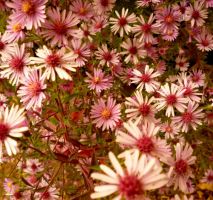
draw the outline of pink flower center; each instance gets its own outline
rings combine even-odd
[[[172,94],[171,94],[166,97],[166,101],[168,105],[172,105],[176,103],[177,101],[176,95]]]
[[[151,80],[150,77],[150,75],[146,74],[142,74],[140,78],[142,82],[147,83]]]
[[[130,54],[134,54],[132,55],[137,54],[137,48],[134,46],[133,46],[130,48],[129,49]]]
[[[34,15],[36,10],[35,9],[35,5],[29,0],[25,1],[22,3],[22,11],[27,14],[30,15]]]
[[[150,111],[150,105],[143,103],[145,104],[140,105],[139,110],[141,114],[141,115],[145,117],[149,115]]]
[[[185,123],[189,123],[193,120],[193,116],[192,113],[188,112],[186,112],[182,114],[182,121]]]
[[[192,77],[192,81],[194,82],[198,82],[200,80],[200,76],[198,74],[194,74]]]
[[[112,56],[110,52],[107,52],[103,54],[103,56],[104,60],[109,61],[112,59]]]
[[[174,22],[174,20],[173,16],[169,15],[168,14],[165,18],[165,22],[167,23],[171,23],[170,24]]]
[[[122,17],[118,20],[120,21],[118,22],[120,26],[124,26],[128,23],[127,22],[126,18]]]
[[[10,131],[8,126],[6,124],[0,123],[0,141],[2,142],[8,137],[9,133],[9,131]]]
[[[192,14],[192,16],[196,21],[200,16],[200,15],[199,11],[195,10],[194,10]]]
[[[182,174],[186,173],[188,165],[187,162],[181,159],[175,163],[175,170],[178,174],[182,175]]]
[[[145,24],[141,26],[141,30],[146,33],[150,32],[151,28],[151,25],[149,24]]]
[[[48,57],[46,59],[46,63],[50,66],[54,68],[55,67],[56,67],[60,65],[60,57],[56,54],[51,54],[53,55],[48,55]]]
[[[103,7],[107,7],[109,3],[109,0],[101,0],[100,3]]]
[[[186,91],[182,94],[185,96],[190,96],[192,93],[192,89],[188,87],[186,87],[185,90]]]
[[[106,108],[101,112],[101,116],[105,119],[107,120],[108,119],[111,117],[111,111],[107,108]]]
[[[66,24],[63,23],[59,21],[58,21],[54,23],[54,28],[53,29],[55,32],[56,33],[59,35],[65,35],[67,32],[67,28]]]
[[[154,149],[154,145],[150,137],[145,136],[141,138],[140,138],[137,143],[137,146],[141,152],[148,153],[149,153]]]
[[[23,71],[24,65],[23,59],[18,57],[14,57],[14,59],[13,57],[9,64],[11,68],[13,68],[15,71],[19,72]]]
[[[45,191],[42,195],[42,199],[49,199],[50,197],[50,193],[47,191]]]
[[[4,49],[5,48],[5,44],[1,41],[0,42],[0,51]]]
[[[143,194],[142,184],[140,180],[136,177],[138,176],[132,175],[128,175],[128,174],[125,176],[120,178],[119,187],[118,185],[120,193],[124,196],[125,196],[125,199],[131,200],[138,196],[139,195]]]

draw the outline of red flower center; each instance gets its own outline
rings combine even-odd
[[[6,124],[0,123],[0,141],[2,142],[8,137],[9,133],[9,128]]]
[[[188,112],[186,112],[182,114],[182,119],[184,123],[189,123],[193,120],[193,116],[192,113]]]
[[[167,133],[172,133],[173,130],[171,126],[168,125],[165,130],[166,130]]]
[[[207,40],[202,40],[202,45],[205,47],[209,46],[209,44],[210,44],[208,40],[206,39]]]
[[[184,94],[183,92],[184,96],[190,96],[192,93],[192,89],[188,87],[186,87],[185,90]]]
[[[176,95],[172,94],[171,94],[166,97],[166,101],[168,105],[172,105],[176,103],[177,101]]]
[[[38,82],[36,82],[31,84],[30,83],[29,88],[33,96],[37,96],[41,93],[42,89],[41,88],[41,84]]]
[[[36,12],[35,5],[30,1],[32,0],[26,0],[28,1],[24,1],[22,4],[22,11],[27,14],[30,15],[34,15]]]
[[[170,23],[170,24],[174,22],[174,20],[173,16],[169,15],[168,14],[165,18],[165,22]]]
[[[82,53],[80,49],[76,49],[76,50],[74,51],[76,55],[77,53],[79,58],[80,57],[82,56]]]
[[[141,152],[148,153],[149,153],[153,150],[154,146],[154,145],[150,137],[145,136],[141,138],[140,138],[137,143],[137,146]]]
[[[120,26],[124,26],[128,23],[127,22],[126,18],[122,17],[118,20],[120,21],[118,22]]]
[[[140,76],[142,82],[147,83],[150,81],[150,75],[146,74],[142,74],[141,78]]]
[[[137,54],[137,48],[134,46],[133,46],[130,48],[129,49],[130,54],[134,54],[132,55]]]
[[[150,105],[143,103],[145,104],[140,105],[139,110],[141,114],[141,115],[145,117],[149,115],[150,111]]]
[[[1,41],[0,42],[0,51],[4,49],[5,48],[5,44]]]
[[[107,0],[101,0],[100,3],[103,7],[107,7],[109,3],[109,1]]]
[[[185,63],[184,62],[180,62],[178,63],[180,67],[183,67]]]
[[[194,10],[193,14],[192,12],[192,16],[196,21],[200,16],[200,15],[199,11]]]
[[[51,54],[53,55],[49,55],[46,59],[46,63],[50,66],[54,68],[55,67],[59,66],[60,64],[60,57],[56,54]]]
[[[146,33],[150,32],[151,28],[151,25],[149,24],[145,24],[141,26],[141,30]]]
[[[213,181],[213,174],[209,174],[207,177],[207,179],[210,183],[211,182]]]
[[[44,193],[43,191],[42,198],[43,199],[49,199],[50,195],[51,194],[47,191],[45,191]]]
[[[194,82],[198,82],[200,80],[200,76],[198,74],[194,74],[192,77],[192,81]]]
[[[175,163],[175,170],[178,174],[182,175],[182,174],[186,173],[188,165],[187,162],[181,159]]]
[[[13,57],[9,64],[11,68],[13,68],[15,71],[19,72],[23,71],[24,65],[23,59],[18,57],[14,57],[14,59]]]
[[[107,61],[110,61],[112,58],[112,56],[110,52],[107,52],[103,54],[103,58]]]
[[[16,199],[21,199],[23,197],[20,191],[18,191],[14,193],[15,200]]]
[[[66,24],[63,23],[59,21],[58,21],[54,23],[54,28],[53,29],[57,34],[61,35],[65,35],[67,32],[67,28]]]
[[[122,195],[126,197],[125,198],[129,200],[131,199],[135,199],[136,196],[143,194],[142,184],[140,180],[136,177],[138,176],[132,175],[128,175],[127,173],[127,175],[121,178],[119,184],[119,190]]]
[[[31,166],[31,168],[33,171],[37,170],[38,167],[37,166],[34,162]]]

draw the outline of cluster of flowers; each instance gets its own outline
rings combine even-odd
[[[213,0],[184,1],[150,0],[125,1],[113,0],[67,0],[63,1],[33,0],[0,1],[1,30],[0,39],[0,76],[1,80],[0,93],[0,161],[2,166],[15,166],[6,168],[5,178],[0,191],[0,198],[21,199],[92,199],[109,197],[115,200],[158,199],[161,195],[176,200],[182,199],[186,200],[211,198],[208,185],[212,186],[213,180],[212,160],[211,143],[213,107],[212,86],[213,69],[208,58],[213,48],[213,37],[211,33],[211,25]],[[200,192],[202,183],[208,183],[204,191]],[[110,162],[105,157],[108,153]],[[114,170],[107,166],[111,164]]]

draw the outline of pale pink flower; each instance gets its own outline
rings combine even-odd
[[[47,30],[43,30],[41,33],[47,40],[51,40],[50,43],[53,46],[57,45],[58,46],[68,45],[68,38],[71,37],[76,37],[77,26],[76,25],[80,22],[78,18],[70,11],[67,12],[66,10],[60,11],[58,7],[57,9],[48,9],[47,14],[49,18],[43,25],[42,28]]]
[[[197,42],[196,46],[197,46],[198,49],[204,52],[205,51],[212,51],[213,49],[213,35],[206,30],[204,28],[201,33],[196,36],[195,37],[195,38]]]
[[[186,8],[188,7],[188,3],[187,0],[181,0],[183,1],[179,2],[179,4],[175,4],[174,7],[174,9],[180,11],[181,15],[180,18],[181,16],[181,21],[185,21],[185,16]]]
[[[203,178],[199,181],[203,183],[213,184],[213,170],[211,169],[209,169],[205,171],[204,177],[201,177]]]
[[[160,127],[151,122],[147,122],[143,124],[142,125],[138,124],[139,119],[135,122],[130,121],[132,120],[127,121],[129,122],[123,123],[124,128],[129,132],[127,133],[126,133],[122,131],[118,131],[116,136],[116,140],[119,144],[124,145],[128,148],[133,149],[138,149],[141,153],[146,155],[149,157],[156,157],[162,161],[162,162],[166,162],[167,158],[171,157],[171,150],[169,144],[168,146],[166,140],[161,139],[157,137],[157,133],[159,132]]]
[[[94,11],[95,11],[99,14],[104,14],[104,13],[112,10],[114,6],[114,4],[116,0],[95,0],[93,1],[94,7]]]
[[[5,54],[3,53],[7,53],[13,51],[14,47],[14,44],[9,42],[8,40],[8,36],[11,35],[7,32],[6,32],[2,35],[0,32],[0,55]]]
[[[156,71],[154,71],[154,68],[151,68],[147,65],[146,64],[144,72],[140,72],[139,70],[135,69],[133,69],[133,77],[129,79],[131,79],[131,83],[138,84],[137,89],[141,91],[144,89],[148,92],[152,92],[159,88],[160,84],[160,83],[155,80],[156,77],[160,76],[160,73]]]
[[[21,98],[21,100],[20,100],[24,105],[27,110],[33,108],[33,109],[38,107],[41,108],[42,106],[42,102],[46,97],[44,93],[44,91],[46,88],[46,84],[44,83],[45,79],[44,77],[41,77],[41,71],[36,70],[32,70],[34,71],[31,71],[27,74],[24,77],[20,82],[21,84],[17,92],[17,96]]]
[[[206,8],[212,8],[213,6],[213,0],[204,0]]]
[[[9,156],[17,154],[18,150],[18,146],[17,141],[12,138],[13,137],[17,138],[22,137],[23,133],[24,132],[28,130],[28,128],[26,125],[26,120],[24,110],[24,108],[21,108],[20,110],[19,106],[17,106],[11,105],[13,106],[9,109],[7,106],[5,110],[1,110],[0,113],[0,162],[2,161],[3,153],[3,144],[5,144],[6,149],[7,153]]]
[[[146,55],[146,51],[142,49],[143,45],[143,43],[137,42],[139,41],[135,38],[132,40],[129,38],[121,44],[121,47],[125,49],[125,50],[120,53],[122,55],[127,55],[125,59],[124,60],[125,63],[133,62],[131,63],[136,64],[138,63],[140,58],[142,58]]]
[[[26,173],[32,174],[30,175],[35,174],[41,172],[45,169],[44,168],[41,162],[37,159],[27,159],[26,162],[26,168],[25,168],[22,170]]]
[[[134,76],[132,68],[125,68],[122,73],[120,79],[121,77],[122,82],[128,85],[131,85],[131,78],[135,77]]]
[[[102,127],[103,132],[106,128],[108,130],[110,129],[113,131],[115,129],[117,121],[118,122],[119,122],[121,113],[120,108],[120,104],[116,104],[116,101],[114,100],[110,97],[108,97],[107,101],[101,98],[92,106],[91,113],[91,118],[93,119],[93,123],[96,124],[96,127],[100,128]]]
[[[27,29],[30,30],[31,30],[34,26],[37,30],[45,20],[46,16],[45,13],[45,9],[47,1],[48,0],[12,0],[12,2],[6,2],[7,6],[13,9],[14,9],[14,11],[12,15],[9,17],[12,19],[14,19],[14,23],[19,23],[24,24]]]
[[[137,3],[137,7],[146,7],[150,5],[151,4],[156,4],[161,2],[163,0],[137,0],[136,5]]]
[[[198,0],[194,2],[194,5],[190,4],[186,9],[185,18],[186,21],[190,21],[191,23],[191,27],[198,26],[202,26],[205,22],[205,20],[208,16],[208,12],[206,8],[204,6],[204,1],[203,1]]]
[[[100,47],[98,47],[98,51],[95,52],[95,54],[98,60],[100,60],[100,65],[103,65],[101,66],[108,65],[106,66],[111,67],[113,65],[118,65],[119,63],[119,56],[116,50],[117,49],[108,50],[110,49],[108,49],[106,44],[102,44],[102,46]]]
[[[89,84],[88,86],[90,90],[94,90],[98,93],[99,93],[103,90],[109,89],[112,85],[112,78],[109,76],[105,75],[103,71],[100,69],[94,69],[94,74],[92,75],[87,72],[86,73],[88,77],[85,81],[86,82]]]
[[[179,125],[177,126],[180,126],[182,132],[188,132],[189,128],[191,127],[195,130],[196,130],[198,125],[202,125],[202,120],[204,117],[204,112],[203,114],[202,109],[197,109],[199,106],[200,105],[194,102],[189,102],[188,106],[185,111],[181,113],[181,116],[177,116],[173,118],[173,121]]]
[[[35,54],[39,57],[31,57],[31,64],[38,65],[37,69],[38,68],[43,68],[45,69],[43,75],[45,78],[50,79],[53,81],[57,80],[56,79],[56,74],[58,75],[60,79],[71,80],[73,80],[72,79],[71,75],[66,71],[70,71],[75,72],[76,70],[77,64],[73,61],[76,57],[73,52],[66,53],[66,49],[62,48],[55,52],[55,51],[49,49],[45,46],[43,46],[43,48],[37,50]]]
[[[132,27],[129,25],[135,23],[137,18],[136,17],[134,13],[128,16],[128,9],[122,8],[121,15],[119,14],[117,10],[115,11],[117,18],[110,17],[112,18],[108,19],[110,20],[110,24],[112,24],[111,29],[114,34],[119,33],[120,37],[123,37],[125,32],[128,36],[131,31],[132,33]]]
[[[126,98],[125,104],[127,107],[125,111],[125,112],[127,115],[126,117],[129,119],[133,120],[134,119],[142,120],[145,122],[151,121],[153,122],[156,120],[155,117],[156,110],[153,104],[154,100],[154,97],[148,98],[146,95],[144,98],[142,92],[138,91],[137,90],[134,94],[135,96]]]
[[[172,139],[179,134],[180,130],[180,127],[178,126],[177,125],[174,121],[168,122],[169,121],[162,123],[160,129],[161,132],[165,133],[165,138],[167,139],[172,138]]]
[[[189,145],[187,142],[185,145],[181,143],[179,143],[175,145],[175,149],[176,153],[175,159],[171,157],[172,158],[168,159],[168,162],[171,167],[168,174],[170,178],[168,185],[170,185],[174,184],[174,187],[175,191],[178,187],[182,192],[186,192],[188,191],[187,182],[191,176],[192,178],[193,176],[193,174],[191,169],[190,166],[191,165],[195,164],[196,157],[191,155],[193,154],[193,150]]]
[[[17,187],[14,183],[13,180],[12,180],[9,178],[5,178],[3,184],[4,189],[7,195],[11,195],[12,194],[16,191]]]
[[[132,27],[132,32],[135,33],[135,37],[141,36],[139,38],[139,42],[143,42],[152,43],[154,40],[153,33],[158,33],[159,27],[160,26],[155,23],[154,22],[155,19],[154,14],[151,14],[147,22],[145,20],[143,16],[141,15],[137,18],[140,24],[138,25],[134,25],[133,29]]]
[[[181,71],[187,71],[189,66],[189,61],[188,63],[186,58],[182,56],[178,56],[175,60],[176,63],[175,68],[180,70]]]
[[[172,83],[170,86],[167,82],[165,85],[161,86],[160,90],[158,92],[160,93],[160,97],[155,99],[157,100],[156,107],[159,110],[161,110],[166,108],[166,116],[168,117],[173,116],[175,115],[174,110],[175,107],[179,112],[184,112],[184,110],[186,107],[186,105],[184,104],[188,103],[188,100],[182,96],[185,90],[181,89],[178,85]]]
[[[127,199],[137,200],[135,199],[145,199],[144,194],[146,190],[153,190],[161,187],[165,185],[168,181],[167,176],[162,173],[162,167],[157,163],[156,159],[152,158],[149,159],[144,155],[139,156],[139,151],[135,151],[132,155],[128,150],[125,154],[124,169],[121,165],[118,160],[112,152],[109,153],[109,158],[114,169],[114,170],[105,165],[99,165],[103,173],[97,172],[91,173],[91,178],[99,180],[105,183],[104,184],[96,185],[94,189],[95,192],[90,195],[92,199],[100,198],[108,196],[116,192],[116,196],[112,199],[116,200]]]
[[[190,75],[190,80],[198,87],[203,87],[205,83],[205,74],[201,71],[203,70],[199,70],[200,69],[196,70],[192,70],[192,71]]]
[[[7,103],[6,103],[8,100],[6,96],[4,94],[0,93],[0,111],[5,109],[7,105]]]
[[[3,61],[0,67],[1,71],[0,73],[2,78],[7,78],[12,85],[19,85],[20,81],[20,79],[23,79],[25,74],[28,72],[27,64],[28,66],[30,62],[29,55],[29,53],[26,53],[25,50],[25,44],[23,44],[20,46],[17,45],[19,44],[14,44],[14,49],[10,52],[6,52],[2,53],[2,61]]]
[[[92,18],[94,13],[93,12],[92,6],[91,3],[88,2],[83,0],[75,0],[70,7],[70,10],[81,20],[87,21],[91,19]]]
[[[75,61],[77,63],[78,67],[80,67],[84,66],[87,61],[87,60],[90,56],[91,53],[89,48],[87,44],[82,42],[82,40],[76,39],[72,39],[71,42],[71,48],[76,56]]]
[[[94,35],[98,32],[101,32],[102,28],[103,29],[109,25],[108,20],[105,15],[99,15],[101,16],[97,15],[99,16],[94,16],[91,22],[92,22],[91,27],[92,31],[92,35],[93,33]]]
[[[170,41],[174,41],[177,37],[179,33],[177,29],[170,29],[169,31],[168,29],[166,33],[162,33],[162,39],[166,40],[172,42]]]

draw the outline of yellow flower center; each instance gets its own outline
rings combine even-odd
[[[105,108],[101,113],[101,114],[103,118],[108,119],[111,117],[111,111],[109,109]]]
[[[79,14],[83,14],[82,15],[86,13],[86,9],[83,7],[81,7],[79,11],[81,13]]]
[[[25,1],[24,3],[23,1],[22,7],[22,11],[26,13],[29,13],[30,9],[31,11],[32,5],[29,1]]]
[[[15,32],[19,32],[23,29],[22,28],[20,23],[16,23],[16,24],[12,26],[12,30]]]
[[[94,77],[94,83],[96,83],[97,84],[100,80],[100,78],[98,77]]]

